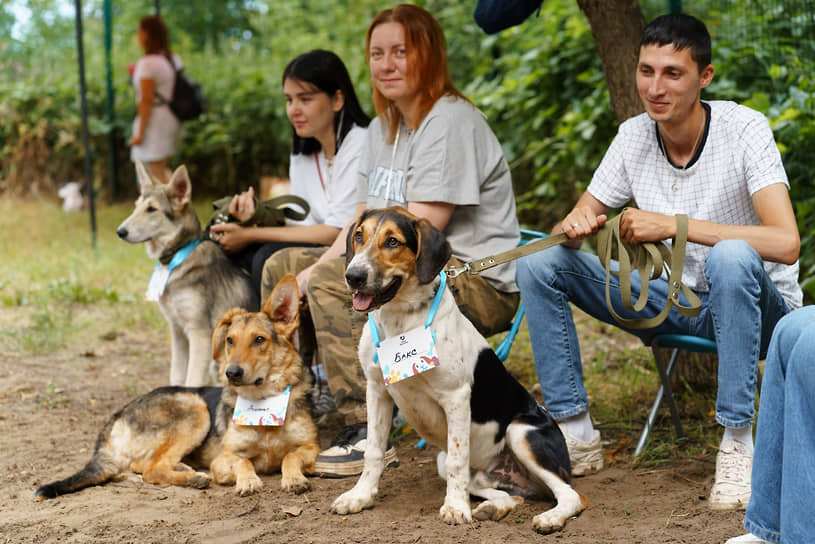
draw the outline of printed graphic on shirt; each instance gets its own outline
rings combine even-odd
[[[404,187],[405,174],[404,170],[398,169],[393,169],[382,166],[377,166],[368,176],[368,197],[387,201],[402,205],[406,205],[406,201]]]

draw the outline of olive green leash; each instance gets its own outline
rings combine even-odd
[[[677,214],[677,230],[672,250],[662,242],[649,242],[633,245],[626,242],[620,237],[619,228],[621,214],[608,221],[598,232],[598,256],[606,271],[605,290],[606,303],[610,313],[623,327],[631,329],[653,328],[662,323],[673,306],[682,316],[693,317],[700,315],[701,301],[697,295],[682,282],[682,277],[688,229],[688,217],[684,214]],[[451,267],[445,271],[452,279],[466,271],[474,275],[510,261],[563,243],[570,240],[565,233],[559,233],[515,248],[511,250],[466,263],[460,267]],[[659,278],[664,267],[668,276],[669,290],[664,307],[656,316],[645,318],[623,318],[614,311],[610,295],[610,276],[614,274],[619,277],[622,302],[626,309],[636,312],[642,312],[648,300],[648,281]],[[635,268],[638,272],[642,281],[640,294],[636,302],[631,301],[631,273]],[[620,266],[618,271],[610,269],[614,254]],[[684,294],[688,305],[680,303],[680,294]]]

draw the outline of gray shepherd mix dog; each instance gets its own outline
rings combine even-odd
[[[249,276],[233,263],[215,242],[201,239],[201,225],[191,205],[191,183],[185,165],[177,168],[167,185],[153,179],[141,162],[135,161],[141,193],[135,204],[135,210],[117,229],[118,236],[128,243],[145,243],[148,256],[160,262],[153,276],[170,269],[169,277],[159,285],[155,294],[162,312],[170,326],[172,338],[170,384],[196,387],[209,384],[212,364],[210,344],[214,327],[220,317],[230,308],[239,307],[255,312],[260,305],[250,285]],[[186,248],[194,247],[180,264],[176,262]]]

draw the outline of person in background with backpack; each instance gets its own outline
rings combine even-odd
[[[159,15],[143,17],[140,21],[137,33],[137,39],[145,54],[136,63],[131,77],[137,93],[137,114],[133,124],[133,132],[130,140],[131,150],[131,160],[140,159],[149,169],[151,174],[163,183],[168,183],[171,172],[168,166],[168,160],[175,152],[180,136],[181,122],[171,111],[163,97],[172,97],[176,74],[176,68],[181,68],[181,59],[170,51],[167,28]]]

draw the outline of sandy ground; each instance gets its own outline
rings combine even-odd
[[[106,419],[135,395],[165,383],[169,356],[168,338],[162,333],[129,333],[114,335],[44,356],[0,355],[0,542],[125,543],[244,543],[277,542],[306,543],[493,543],[497,542],[630,543],[720,543],[742,532],[743,512],[711,512],[706,501],[714,471],[714,457],[670,463],[658,469],[631,467],[631,444],[607,447],[611,466],[596,475],[575,479],[574,486],[591,501],[587,510],[558,533],[546,536],[534,533],[530,518],[552,505],[544,502],[526,502],[500,522],[476,522],[463,526],[447,526],[437,515],[444,498],[445,484],[435,473],[435,451],[415,450],[416,435],[409,435],[397,443],[401,466],[386,470],[375,507],[357,515],[340,516],[329,513],[330,504],[340,493],[353,485],[354,479],[332,480],[312,478],[312,490],[298,497],[281,491],[279,475],[263,476],[264,487],[259,494],[241,499],[229,487],[214,486],[206,490],[153,486],[132,474],[121,480],[38,504],[31,499],[36,487],[80,469],[90,456],[96,436]],[[334,432],[321,428],[321,439],[326,445]]]

